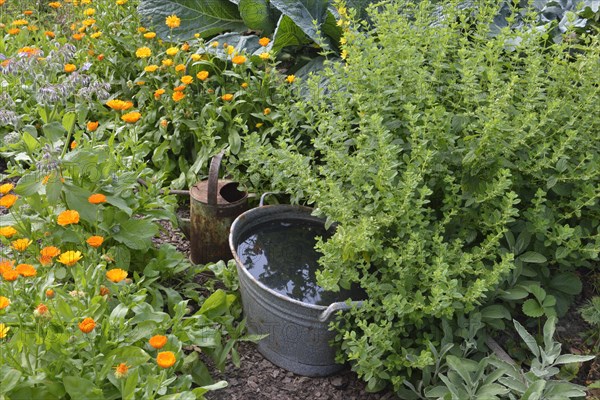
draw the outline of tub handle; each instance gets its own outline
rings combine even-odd
[[[270,195],[274,195],[279,193],[277,192],[266,192],[261,195],[259,203],[259,207],[263,207],[264,205],[264,201],[266,197],[266,196]]]
[[[327,322],[334,313],[341,310],[347,310],[356,307],[360,307],[364,301],[354,301],[349,303],[345,302],[337,302],[330,305],[322,312],[318,318],[320,322]]]

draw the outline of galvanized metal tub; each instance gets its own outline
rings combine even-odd
[[[335,312],[359,306],[361,301],[336,302],[327,306],[305,303],[283,295],[269,288],[255,278],[244,266],[237,252],[241,238],[257,226],[282,219],[287,221],[291,220],[306,221],[324,224],[324,220],[311,215],[312,209],[307,207],[287,205],[271,205],[252,209],[239,216],[232,224],[229,237],[230,249],[236,261],[244,312],[250,334],[268,334],[267,337],[258,342],[258,350],[263,356],[276,365],[296,374],[313,377],[330,375],[341,370],[345,366],[335,363],[335,349],[330,346],[329,342],[334,339],[335,333],[329,331],[328,325]]]

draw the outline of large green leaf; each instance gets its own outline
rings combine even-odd
[[[211,39],[207,47],[206,51],[224,60],[226,60],[230,58],[226,50],[221,46],[214,47],[209,44],[216,42],[221,44],[226,43],[234,47],[237,52],[244,52],[251,54],[256,52],[262,48],[259,42],[259,37],[255,35],[245,35],[238,33],[224,33],[226,34],[219,35]]]
[[[329,46],[328,40],[318,34],[318,30],[326,20],[329,2],[326,0],[271,0],[270,3],[284,15],[291,19],[302,31],[314,41],[318,43],[326,42]]]
[[[272,51],[276,53],[283,48],[289,46],[296,46],[310,43],[310,41],[305,33],[296,25],[292,19],[285,15],[282,15],[279,20],[274,35],[274,39],[272,47]]]
[[[235,4],[227,0],[142,0],[137,10],[142,16],[142,21],[150,24],[159,36],[164,39],[185,40],[192,38],[197,32],[203,37],[212,36],[227,31],[242,31],[247,29]],[[165,24],[166,17],[175,15],[181,19],[181,23],[179,27],[171,29]]]
[[[112,238],[132,249],[139,250],[147,250],[151,245],[151,239],[157,234],[159,229],[157,225],[147,220],[135,219],[129,219],[131,220],[124,221],[112,228],[114,233]]]
[[[244,22],[248,28],[261,31],[265,34],[270,34],[273,32],[275,25],[273,18],[269,10],[268,3],[266,0],[239,0],[239,12]]]

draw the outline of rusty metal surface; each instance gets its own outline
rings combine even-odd
[[[228,243],[229,230],[234,219],[248,209],[248,193],[238,191],[236,183],[229,180],[219,180],[218,175],[222,152],[211,160],[209,175],[209,180],[200,182],[190,188],[190,239],[191,261],[198,264],[231,259]]]

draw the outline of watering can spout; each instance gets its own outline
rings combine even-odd
[[[342,310],[347,310],[353,308],[362,306],[363,301],[354,301],[352,302],[337,302],[333,303],[326,308],[319,316],[319,322],[327,322],[335,312]]]

